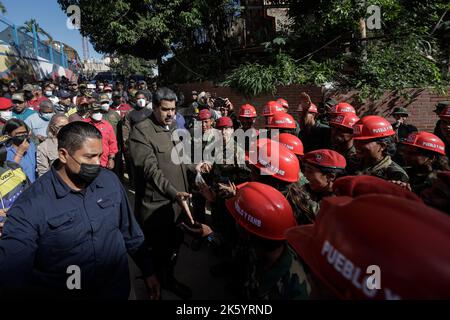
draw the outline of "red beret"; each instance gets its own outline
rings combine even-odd
[[[200,120],[201,121],[210,119],[212,115],[211,116],[211,112],[207,109],[203,109],[199,112],[198,116],[198,120]]]
[[[4,97],[0,97],[0,110],[6,110],[10,109],[13,105],[12,101],[9,99]]]
[[[407,189],[393,183],[377,177],[364,175],[358,176],[349,176],[338,178],[333,184],[333,190],[336,195],[341,196],[345,196],[356,197],[368,194],[386,194],[420,202],[423,202],[417,195]]]
[[[346,160],[342,155],[335,151],[327,149],[321,149],[313,151],[308,153],[303,157],[303,161],[312,165],[325,168],[341,169],[345,169],[346,165]]]
[[[222,117],[220,118],[219,118],[216,124],[216,128],[219,129],[226,127],[233,127],[233,123],[231,119],[232,118],[226,117]]]

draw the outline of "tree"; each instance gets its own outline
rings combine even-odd
[[[33,31],[33,24],[35,27],[35,29],[39,40],[39,34],[41,34],[47,37],[49,43],[53,41],[53,40],[52,36],[39,26],[38,22],[34,19],[30,19],[30,20],[25,21],[23,26],[19,27],[19,31],[27,33],[32,33]]]
[[[118,55],[116,56],[112,56],[110,65],[111,71],[123,76],[128,77],[135,74],[140,74],[152,77],[153,75],[153,70],[154,64],[141,58],[138,58],[131,55]]]
[[[188,51],[200,54],[216,55],[216,66],[220,67],[222,60],[226,62],[229,56],[229,50],[226,36],[233,10],[229,0],[150,0],[140,1],[126,0],[104,1],[70,0],[57,0],[64,11],[71,5],[78,5],[81,10],[81,32],[83,36],[87,36],[95,49],[103,53],[123,55],[131,55],[145,59],[157,59],[160,63],[163,57],[169,55],[178,57],[176,61]],[[184,61],[180,66],[187,65],[192,61]]]

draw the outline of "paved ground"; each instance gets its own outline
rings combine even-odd
[[[210,275],[209,268],[214,265],[220,262],[220,258],[215,255],[212,249],[204,242],[199,251],[194,251],[189,247],[192,240],[192,237],[185,235],[185,242],[181,247],[179,256],[175,271],[176,278],[181,282],[189,286],[193,292],[192,300],[216,300],[231,299],[230,294],[226,293],[225,288],[226,280],[223,278],[215,278]],[[130,300],[141,300],[147,298],[145,286],[143,280],[135,278],[140,277],[140,272],[134,263],[130,258],[130,276],[132,285],[132,289],[130,295]],[[180,300],[170,292],[163,290],[162,295],[162,299],[167,300]],[[131,204],[133,205],[134,201],[134,193],[127,188]]]

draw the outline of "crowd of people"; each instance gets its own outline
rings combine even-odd
[[[161,299],[161,287],[186,300],[192,296],[192,289],[176,279],[175,268],[180,248],[186,235],[192,238],[191,249],[198,250],[203,244],[211,246],[222,262],[210,269],[212,276],[228,278],[228,287],[237,299],[315,299],[319,298],[368,299],[449,298],[450,276],[450,101],[438,102],[435,112],[440,118],[433,133],[421,131],[408,122],[408,110],[401,105],[393,109],[394,124],[379,115],[358,116],[352,104],[330,98],[316,106],[306,92],[300,93],[300,104],[294,106],[282,98],[267,102],[259,114],[251,102],[236,108],[228,98],[215,97],[209,93],[193,91],[190,99],[168,88],[147,87],[146,81],[109,82],[81,83],[64,79],[19,85],[16,80],[4,85],[0,96],[0,200],[0,292],[13,296],[39,292],[40,296],[79,298],[128,298],[130,288],[127,255],[133,259],[142,272],[151,299]],[[73,264],[81,269],[80,291],[67,288],[67,268]],[[367,267],[375,265],[381,270],[382,288],[368,286]],[[189,159],[174,150],[180,144],[189,146]],[[125,187],[134,191],[134,203],[131,207]],[[263,117],[262,125],[257,125],[257,117]],[[237,139],[242,132],[247,139]]]

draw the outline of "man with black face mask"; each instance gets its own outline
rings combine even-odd
[[[4,226],[0,249],[0,287],[8,297],[15,294],[19,297],[59,298],[92,299],[128,299],[130,289],[127,253],[131,256],[142,271],[151,299],[159,298],[159,284],[155,277],[149,252],[144,243],[144,237],[135,219],[127,198],[126,192],[115,174],[100,167],[100,158],[102,154],[102,133],[92,125],[82,122],[73,122],[63,127],[57,135],[59,157],[52,166],[51,170],[43,175],[39,180],[23,193],[8,212],[8,217]]]

